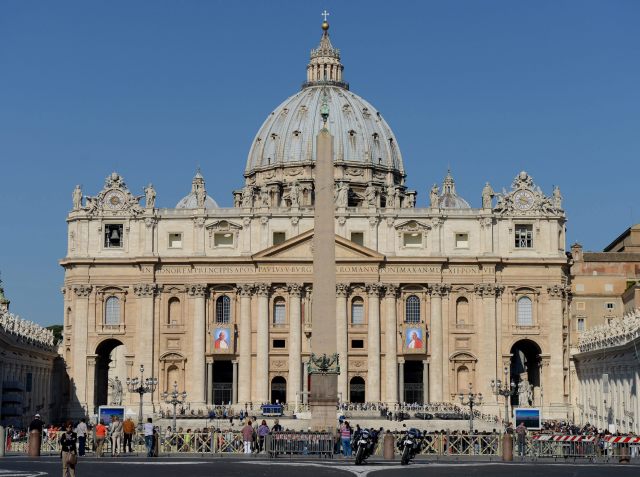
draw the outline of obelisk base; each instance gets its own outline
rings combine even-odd
[[[337,428],[338,378],[338,374],[324,374],[319,373],[310,375],[311,383],[309,401],[311,416],[311,423],[310,427],[313,432],[328,432],[334,434]]]

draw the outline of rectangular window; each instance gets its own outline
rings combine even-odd
[[[232,248],[234,243],[233,233],[227,232],[219,232],[214,234],[214,247],[219,248]]]
[[[282,339],[274,339],[272,343],[272,347],[275,349],[282,349],[286,348],[286,340]]]
[[[403,234],[403,243],[404,247],[417,248],[422,247],[422,234],[418,232],[409,232]]]
[[[613,311],[615,308],[615,303],[609,302],[607,303],[605,303],[605,309],[608,311]]]
[[[354,349],[364,349],[364,340],[359,339],[355,339],[351,341],[351,348]]]
[[[578,332],[582,332],[585,331],[585,318],[578,318],[577,321],[576,328]]]
[[[585,302],[576,302],[576,309],[579,310],[585,310]]]
[[[455,236],[456,248],[469,248],[469,237],[467,233],[456,233]]]
[[[350,240],[355,243],[361,246],[364,246],[364,233],[362,232],[351,232]]]
[[[519,224],[515,226],[515,248],[533,248],[533,226],[528,224]]]
[[[282,243],[286,240],[286,236],[285,232],[273,232],[273,245],[277,245]]]
[[[106,224],[104,227],[104,248],[122,248],[123,244],[123,224]]]
[[[182,248],[182,234],[180,233],[169,233],[169,248]]]

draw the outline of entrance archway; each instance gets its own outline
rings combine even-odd
[[[361,377],[357,376],[350,379],[349,394],[349,401],[352,403],[365,403],[365,380]]]
[[[213,404],[218,405],[222,405],[230,403],[232,400],[233,382],[233,365],[231,360],[216,360],[213,364]]]
[[[516,385],[516,392],[511,398],[511,404],[515,406],[531,406],[540,405],[540,388],[541,384],[540,375],[540,358],[541,350],[536,342],[526,339],[516,342],[511,349],[510,377]],[[527,384],[529,387],[529,391],[527,395],[526,388]]]
[[[123,394],[118,396],[113,385],[117,377],[123,387],[126,380],[126,365],[124,360],[125,348],[124,344],[120,341],[116,339],[107,339],[99,344],[96,350],[95,381],[94,405],[96,411],[99,405],[105,405],[115,403],[122,404]]]
[[[272,379],[271,384],[271,403],[286,403],[286,379],[281,376],[277,376]]]

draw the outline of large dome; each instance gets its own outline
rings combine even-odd
[[[307,77],[300,92],[288,98],[269,115],[255,137],[249,153],[244,175],[249,178],[258,172],[303,164],[311,164],[316,158],[315,146],[317,134],[324,125],[319,110],[325,100],[329,109],[327,128],[334,137],[334,162],[360,169],[363,176],[367,175],[363,169],[372,169],[382,173],[393,173],[395,180],[405,177],[401,154],[395,136],[379,112],[369,103],[349,90],[349,85],[343,79],[343,66],[340,61],[340,51],[332,46],[328,33],[329,25],[326,21],[322,24],[323,33],[318,47],[311,50],[310,60],[307,66]]]
[[[315,161],[315,138],[323,125],[320,109],[326,93],[326,100],[329,107],[329,115],[327,127],[334,137],[334,160],[361,166],[366,165],[380,166],[404,174],[401,153],[394,135],[390,128],[379,112],[369,103],[357,95],[342,87],[330,85],[313,85],[306,88],[286,100],[270,114],[260,129],[254,140],[249,154],[245,174],[258,170],[297,163]]]

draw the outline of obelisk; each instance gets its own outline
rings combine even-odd
[[[311,358],[309,363],[310,389],[309,401],[310,405],[312,430],[334,432],[336,427],[336,407],[338,400],[338,375],[340,371],[337,352],[336,329],[336,282],[335,237],[334,175],[333,156],[333,137],[327,128],[329,112],[327,93],[325,89],[322,93],[321,116],[324,124],[316,139],[316,159],[314,171],[315,189],[315,204],[313,250],[313,291],[312,314]]]

